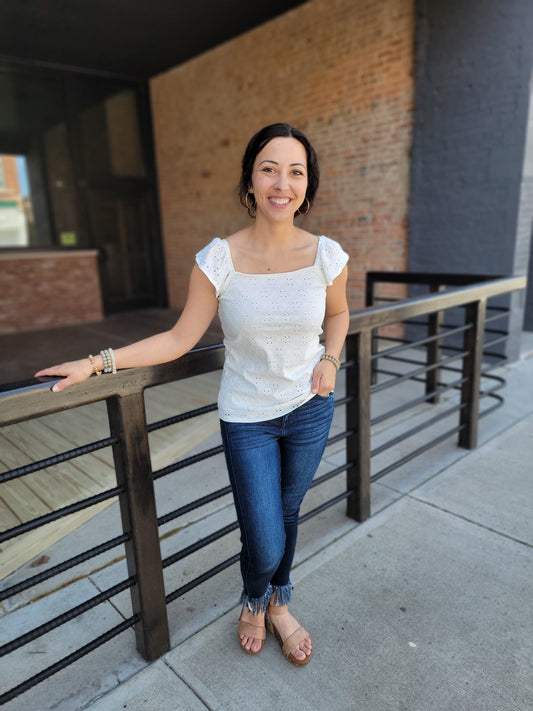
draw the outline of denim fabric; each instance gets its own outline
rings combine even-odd
[[[328,436],[334,409],[334,399],[332,394],[327,397],[316,396],[286,415],[262,422],[242,423],[221,422],[222,439],[241,533],[241,570],[243,581],[243,602],[256,612],[265,609],[272,594],[286,602],[290,599],[290,572],[296,544],[299,509],[321,460]]]

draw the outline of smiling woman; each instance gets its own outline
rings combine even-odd
[[[262,128],[250,141],[244,155],[239,189],[241,201],[253,219],[246,227],[225,239],[215,238],[198,253],[191,275],[187,303],[173,329],[123,348],[40,371],[37,375],[63,375],[67,378],[52,388],[57,392],[92,375],[124,368],[157,364],[178,358],[192,348],[205,332],[217,310],[224,334],[225,360],[218,400],[223,445],[241,533],[242,612],[238,624],[240,647],[253,656],[261,651],[268,627],[280,643],[284,654],[293,665],[307,665],[313,652],[310,636],[287,611],[292,589],[290,572],[295,550],[300,507],[324,452],[334,408],[333,392],[340,354],[349,324],[346,290],[348,256],[334,240],[312,234],[294,225],[295,216],[311,209],[319,181],[318,158],[304,134],[285,123]],[[324,331],[325,346],[319,341]]]
[[[271,149],[273,141],[278,138],[294,138],[305,151],[305,156],[302,162],[293,166],[296,172],[301,168],[307,177],[307,183],[305,195],[307,202],[306,208],[301,211],[295,210],[294,215],[305,214],[311,209],[319,183],[319,167],[317,154],[305,135],[297,129],[287,124],[280,123],[268,126],[257,133],[251,140],[244,155],[242,163],[242,173],[239,185],[239,196],[242,205],[247,208],[250,216],[255,217],[256,204],[254,194],[250,189],[252,184],[252,177],[257,159],[267,144]]]

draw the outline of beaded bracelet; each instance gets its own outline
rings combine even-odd
[[[117,372],[115,357],[112,347],[108,349],[110,355],[111,361],[112,370],[112,374],[116,374]]]
[[[340,363],[336,358],[332,356],[327,354],[323,354],[320,359],[321,360],[327,360],[331,362],[335,365],[337,372],[340,368]]]
[[[107,373],[111,372],[110,361],[110,359],[107,350],[101,350],[100,353],[103,363],[103,373]]]
[[[100,351],[104,366],[103,371],[105,373],[109,373],[116,374],[117,371],[115,357],[112,349],[111,348]]]
[[[94,374],[98,376],[102,374],[102,371],[99,370],[96,365],[95,362],[93,355],[90,354],[88,357],[92,366]]]

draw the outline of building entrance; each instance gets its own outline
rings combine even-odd
[[[147,88],[143,82],[132,82],[59,71],[0,67],[0,166],[18,166],[18,179],[10,182],[18,194],[11,197],[6,191],[9,182],[4,169],[1,218],[6,217],[0,248],[62,250],[97,249],[103,302],[106,314],[126,309],[166,305],[153,161]]]

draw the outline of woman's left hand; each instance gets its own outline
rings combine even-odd
[[[330,393],[334,391],[337,370],[333,362],[323,359],[314,367],[311,388],[311,393],[316,394],[326,398]]]

